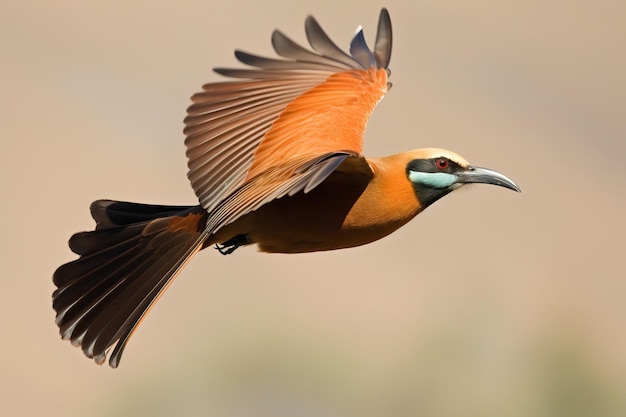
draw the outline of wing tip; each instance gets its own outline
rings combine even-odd
[[[305,48],[294,41],[279,29],[273,30],[271,36],[271,44],[277,55],[287,62],[306,64],[313,62],[337,69],[348,65],[348,69],[387,68],[390,62],[392,42],[392,29],[390,15],[388,9],[383,7],[380,12],[375,45],[372,50],[368,47],[364,37],[363,27],[359,25],[350,43],[349,53],[345,53],[332,42],[313,15],[308,15],[305,19],[305,32],[311,49]],[[222,76],[238,78],[250,78],[250,73],[231,68],[217,67],[212,70]],[[259,57],[242,51],[238,49],[234,53],[237,60],[247,65],[256,66],[255,62]]]
[[[392,44],[393,44],[392,27],[390,15],[387,9],[383,7],[380,12],[375,45],[374,50],[374,56],[379,67],[388,69],[388,66],[391,58]]]

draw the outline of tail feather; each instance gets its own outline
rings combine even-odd
[[[103,363],[111,347],[116,345],[108,363],[113,367],[117,367],[126,343],[146,313],[189,259],[201,248],[206,236],[204,229],[206,213],[201,207],[145,205],[104,200],[92,203],[92,214],[97,223],[96,231],[78,233],[70,239],[70,248],[81,257],[58,268],[53,279],[57,289],[53,294],[53,308],[57,313],[56,322],[64,339],[68,339],[74,344],[82,347],[83,352],[98,363]]]
[[[116,246],[121,246],[131,238],[137,234],[136,227],[142,227],[138,225],[131,225],[123,227],[114,227],[106,229],[97,229],[98,235],[91,232],[82,232],[74,234],[70,239],[68,243],[71,250],[75,253],[82,256],[90,256],[94,257],[104,251],[111,249]]]
[[[91,204],[90,209],[91,214],[97,224],[97,229],[109,228],[116,226],[123,226],[155,219],[177,215],[195,207],[185,206],[176,206],[156,205],[108,200],[97,200]]]

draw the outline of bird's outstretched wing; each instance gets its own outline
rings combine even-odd
[[[202,92],[194,95],[185,120],[185,131],[189,171],[188,176],[202,206],[210,213],[219,207],[238,207],[229,217],[251,211],[247,207],[258,207],[261,203],[301,190],[310,189],[348,155],[361,156],[364,131],[371,112],[390,86],[387,81],[392,39],[390,17],[384,8],[380,16],[374,51],[369,50],[360,27],[352,40],[349,53],[344,52],[332,42],[313,17],[308,17],[305,24],[306,34],[312,50],[300,46],[278,31],[273,32],[272,45],[281,59],[266,58],[239,51],[234,54],[241,62],[255,68],[237,69],[214,69],[218,73],[238,80],[205,84]],[[244,184],[261,174],[280,171],[286,183],[270,181],[273,185],[260,181],[264,186],[253,190],[257,202],[253,204],[234,197],[240,188],[250,191]],[[297,173],[295,179],[284,177],[288,172]],[[303,167],[314,168],[314,172],[307,174]],[[218,224],[225,224],[232,220],[221,219]]]

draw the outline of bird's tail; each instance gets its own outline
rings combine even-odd
[[[104,362],[110,348],[115,344],[109,363],[113,367],[117,367],[124,348],[133,332],[150,308],[189,259],[201,249],[206,236],[204,229],[207,215],[202,207],[149,205],[105,200],[98,200],[91,205],[91,213],[97,224],[95,231],[77,233],[70,238],[69,245],[72,251],[81,257],[63,265],[55,271],[53,280],[57,288],[53,294],[53,307],[56,312],[56,321],[63,339],[68,339],[75,345],[81,347],[86,356],[92,358],[99,364]]]

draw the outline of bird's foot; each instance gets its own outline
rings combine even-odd
[[[241,246],[246,245],[251,243],[246,235],[238,235],[226,241],[221,244],[215,244],[215,249],[219,251],[223,255],[227,255],[232,254],[235,250]]]

